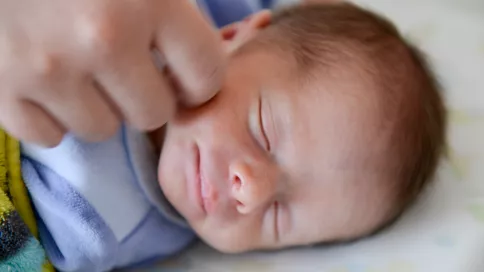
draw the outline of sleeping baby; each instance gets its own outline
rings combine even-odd
[[[416,198],[431,181],[443,151],[446,120],[442,98],[435,80],[419,51],[405,41],[392,24],[378,15],[350,4],[315,3],[293,7],[274,14],[264,11],[220,30],[230,59],[225,82],[219,94],[205,105],[194,109],[182,108],[164,128],[146,135],[125,126],[111,139],[102,143],[88,143],[68,135],[57,148],[47,149],[22,143],[22,174],[35,210],[40,239],[50,261],[61,271],[100,271],[144,265],[167,258],[187,247],[198,237],[220,251],[234,253],[256,250],[270,250],[329,242],[342,242],[369,236],[393,222]]]

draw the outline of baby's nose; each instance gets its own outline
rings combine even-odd
[[[242,214],[248,214],[271,203],[274,201],[276,190],[276,182],[271,173],[271,170],[261,165],[252,165],[242,162],[231,164],[230,169],[232,195],[237,202],[237,210]]]

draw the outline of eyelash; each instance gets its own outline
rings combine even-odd
[[[264,128],[264,125],[262,115],[262,100],[263,99],[259,98],[259,125],[262,136],[265,146],[265,148],[269,151],[271,151],[271,146]]]
[[[273,203],[274,209],[274,226],[275,240],[278,241],[279,241],[280,237],[278,236],[280,235],[279,232],[278,224],[279,218],[279,203],[277,201]]]

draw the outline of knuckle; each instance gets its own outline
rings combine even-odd
[[[158,116],[158,118],[155,118],[154,115],[138,115],[132,118],[131,117],[130,123],[136,128],[140,130],[147,131],[155,130],[165,124],[164,118],[163,117],[165,116]]]
[[[112,119],[110,120],[100,121],[98,122],[99,124],[93,127],[89,128],[85,134],[85,136],[86,140],[94,142],[97,142],[106,140],[112,137],[118,131],[120,123],[118,120]]]
[[[224,71],[223,67],[219,66],[215,66],[208,69],[207,69],[205,73],[201,73],[200,76],[199,80],[200,84],[199,88],[206,91],[206,93],[210,93],[210,92],[218,90],[221,86],[224,77]]]
[[[137,117],[139,118],[131,118],[131,122],[133,126],[137,129],[142,130],[148,130],[155,129],[155,126],[153,120],[149,120],[149,118],[141,118]]]
[[[223,82],[224,74],[224,67],[220,66],[213,66],[211,67],[204,67],[194,74],[194,78],[187,83],[192,86],[188,86],[188,89],[191,90],[183,100],[188,104],[192,106],[204,103],[212,98],[221,88]]]
[[[5,130],[14,137],[22,141],[35,143],[47,147],[53,147],[59,144],[62,139],[63,134],[60,131],[52,128],[48,129],[44,126],[46,124],[45,116],[40,115],[38,116],[33,116],[24,108],[22,101],[10,101],[9,106],[0,108],[1,118],[0,122]],[[13,115],[17,118],[12,118]]]
[[[83,20],[80,27],[81,31],[80,30],[81,35],[80,39],[84,46],[88,50],[93,51],[104,56],[111,55],[114,51],[116,47],[117,41],[119,37],[116,21],[108,17],[106,18],[90,20]]]
[[[39,77],[45,78],[48,79],[52,79],[56,78],[59,74],[61,70],[61,62],[58,57],[55,56],[51,54],[49,54],[43,53],[45,54],[40,54],[35,57],[34,64],[33,66],[35,74]]]
[[[35,138],[31,141],[36,143],[47,148],[53,148],[57,146],[61,143],[62,139],[62,137],[41,136],[40,136],[37,137],[39,138]]]
[[[138,106],[134,107],[133,106],[128,109],[125,114],[127,120],[131,124],[136,128],[140,130],[146,130],[148,131],[156,129],[162,126],[169,120],[174,116],[176,109],[176,101],[174,96],[167,93],[157,91],[156,93],[152,93],[153,97],[150,101],[144,100],[138,100]]]
[[[191,61],[193,63],[187,71],[181,77],[182,81],[184,79],[183,85],[187,86],[194,98],[201,99],[205,99],[207,95],[216,93],[221,86],[225,75],[226,59],[222,53],[216,45],[210,47],[211,42],[207,42],[207,44],[201,46],[197,49],[190,52],[186,59]],[[198,54],[198,52],[204,52],[204,54]]]

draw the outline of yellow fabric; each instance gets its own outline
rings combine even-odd
[[[4,215],[8,214],[8,212],[14,210],[14,208],[7,194],[8,191],[7,172],[6,151],[3,144],[5,142],[6,136],[1,129],[0,132],[0,220],[3,221],[4,219]]]
[[[6,214],[5,211],[15,209],[26,225],[34,237],[38,238],[38,231],[28,192],[23,181],[21,172],[20,153],[20,143],[0,129],[0,214]],[[54,272],[55,270],[47,259],[43,266],[42,272]]]
[[[6,158],[5,160],[6,155],[6,151],[4,147],[4,144],[6,140],[6,135],[0,128],[0,189],[4,194],[9,191],[8,190],[8,185],[6,175],[7,171]]]
[[[38,232],[33,211],[30,202],[27,190],[22,179],[20,160],[20,149],[19,142],[7,135],[6,134],[5,144],[7,164],[7,168],[9,172],[9,179],[8,187],[13,204],[21,218],[28,227],[31,233],[38,239]]]
[[[4,219],[4,215],[8,214],[8,212],[14,209],[8,197],[3,190],[0,190],[0,221],[1,223]]]
[[[52,265],[48,260],[46,260],[42,268],[42,272],[55,272],[55,268]]]

